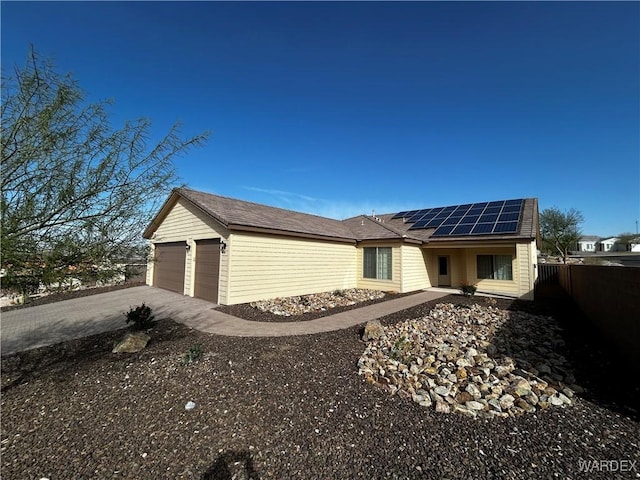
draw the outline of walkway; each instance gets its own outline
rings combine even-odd
[[[145,303],[150,306],[157,319],[169,317],[190,327],[208,333],[230,336],[287,336],[313,334],[346,328],[445,296],[447,293],[427,291],[305,322],[255,322],[242,319],[214,310],[216,305],[202,300],[147,286],[142,286],[0,313],[0,352],[4,355],[126,327],[124,314],[130,307]]]

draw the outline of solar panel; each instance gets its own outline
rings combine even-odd
[[[466,204],[464,205],[457,206],[455,211],[458,212],[465,214],[472,206],[472,204]]]
[[[425,219],[415,222],[414,225],[409,229],[416,229],[425,228],[425,227],[430,220],[423,220]]]
[[[477,223],[474,227],[470,233],[473,234],[487,234],[492,232],[494,227],[495,223]]]
[[[502,213],[519,213],[521,208],[520,206],[506,206],[502,209]]]
[[[455,225],[459,223],[461,219],[461,217],[449,217],[442,222],[442,225]]]
[[[460,235],[469,234],[473,228],[473,224],[460,224],[454,228],[451,233],[451,235]]]
[[[498,218],[498,222],[517,221],[518,221],[519,217],[519,212],[511,213],[505,213],[503,212]]]
[[[494,223],[496,222],[498,218],[498,214],[497,213],[495,214],[484,214],[479,217],[478,222],[483,223],[487,223],[491,222]]]
[[[411,213],[412,214],[416,212],[414,211],[404,211],[396,214],[391,218],[394,219],[405,217],[407,214]]]
[[[405,221],[412,223],[417,221],[420,220],[426,211],[424,210],[420,210],[415,213]]]
[[[501,209],[501,207],[487,207],[484,211],[483,213],[488,214],[496,214],[500,213]]]
[[[441,236],[448,235],[450,234],[454,227],[453,225],[443,225],[436,229],[433,235],[437,236]]]
[[[518,222],[516,221],[514,222],[509,222],[497,223],[494,229],[494,233],[513,233],[517,232],[518,228]]]
[[[434,228],[433,236],[480,235],[488,235],[510,233],[517,233],[522,209],[524,202],[523,198],[513,200],[485,202],[478,203],[400,212],[392,218],[405,218],[408,223],[412,223],[410,230]]]

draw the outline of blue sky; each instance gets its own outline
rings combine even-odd
[[[40,53],[53,58],[60,71],[71,71],[91,100],[114,98],[112,117],[115,123],[144,116],[153,120],[154,134],[161,136],[175,120],[183,121],[185,135],[211,130],[207,145],[176,161],[181,178],[189,187],[233,197],[337,218],[480,201],[538,196],[541,208],[579,209],[585,215],[584,234],[608,235],[635,230],[640,211],[640,2],[549,2],[412,2],[242,3],[106,2],[5,2],[1,5],[3,70],[24,63],[30,42]]]

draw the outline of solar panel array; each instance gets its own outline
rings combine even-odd
[[[405,222],[414,224],[408,230],[435,228],[432,236],[483,235],[514,233],[518,232],[519,224],[524,203],[523,199],[487,202],[400,212],[392,217],[393,219],[404,218]]]

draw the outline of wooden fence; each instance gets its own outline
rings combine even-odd
[[[564,296],[568,295],[604,335],[617,344],[620,349],[632,360],[634,367],[640,369],[640,299],[640,268],[614,266],[539,264],[535,291],[536,299]]]

